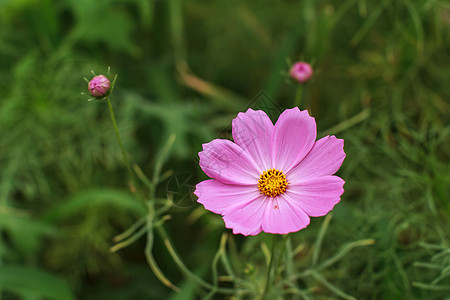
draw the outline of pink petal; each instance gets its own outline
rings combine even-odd
[[[248,202],[241,205],[231,207],[225,211],[223,218],[226,228],[233,229],[233,234],[252,235],[256,235],[260,233],[262,229],[262,222],[264,213],[268,204],[270,200],[266,197],[260,195]]]
[[[234,185],[224,184],[216,180],[206,180],[197,184],[194,194],[198,197],[198,202],[204,205],[206,209],[218,214],[223,214],[225,210],[233,206],[242,205],[254,199],[260,195],[260,193],[257,186],[241,185]]]
[[[334,174],[341,166],[346,155],[343,149],[344,143],[344,139],[338,139],[334,136],[327,136],[315,142],[314,146],[304,159],[286,175],[290,180],[291,183],[301,182],[310,178]]]
[[[272,159],[273,167],[278,169],[286,173],[295,166],[306,156],[313,146],[316,138],[316,124],[314,118],[309,116],[307,110],[301,111],[296,107],[294,108],[285,110],[280,116],[275,125],[272,140]]]
[[[242,185],[257,184],[260,174],[255,162],[250,156],[250,155],[237,145],[228,140],[216,139],[203,145],[203,151],[199,152],[200,162],[200,166],[207,175],[224,183]]]
[[[239,113],[232,123],[232,130],[234,142],[249,153],[257,164],[260,168],[261,173],[271,167],[271,137],[274,125],[265,112],[259,110],[255,111],[249,108],[246,113]]]
[[[298,231],[309,225],[310,219],[306,213],[300,208],[294,204],[291,203],[292,201],[286,193],[269,199],[270,203],[266,207],[262,224],[262,228],[264,232],[276,234],[285,234]]]
[[[345,182],[344,180],[337,176],[331,175],[320,177],[310,179],[299,184],[289,184],[286,194],[292,199],[292,203],[299,207],[309,215],[314,217],[323,216],[333,209],[334,206],[340,201],[340,197],[344,191],[343,186]]]

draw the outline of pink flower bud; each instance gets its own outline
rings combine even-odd
[[[100,75],[96,76],[89,82],[88,87],[89,91],[91,95],[97,98],[105,97],[108,93],[110,89],[110,82],[108,78],[107,78],[103,75]]]
[[[309,80],[313,74],[313,70],[311,66],[308,63],[304,62],[297,62],[291,67],[290,72],[291,77],[301,83],[303,83]]]

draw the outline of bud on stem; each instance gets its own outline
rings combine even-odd
[[[297,62],[291,67],[290,72],[290,76],[294,79],[300,83],[303,83],[309,80],[313,74],[313,70],[311,66],[308,63],[304,62]]]
[[[98,75],[93,78],[88,84],[88,88],[91,95],[97,98],[102,98],[107,96],[110,91],[111,85],[111,84],[110,80],[103,75]]]

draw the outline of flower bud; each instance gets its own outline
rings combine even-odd
[[[97,98],[101,98],[107,96],[108,93],[110,89],[111,84],[108,78],[107,78],[103,75],[99,75],[97,76],[96,76],[89,82],[88,87],[89,91],[91,95]]]
[[[311,66],[308,63],[304,62],[297,62],[291,67],[290,72],[290,76],[297,81],[301,83],[303,83],[309,80],[313,74],[313,70]]]

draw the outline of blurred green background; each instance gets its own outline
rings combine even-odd
[[[220,236],[225,230],[221,217],[205,211],[192,194],[192,185],[206,178],[196,162],[202,144],[216,138],[238,113],[263,98],[270,99],[281,109],[292,107],[297,85],[286,76],[292,61],[303,60],[311,63],[315,70],[314,78],[306,84],[301,109],[307,108],[316,119],[320,137],[330,133],[344,139],[347,157],[338,175],[346,180],[345,193],[336,208],[323,241],[322,258],[330,257],[346,243],[362,239],[375,239],[375,245],[354,249],[325,272],[327,280],[347,294],[359,299],[447,299],[450,292],[450,165],[449,97],[450,93],[450,2],[439,0],[307,0],[253,1],[231,0],[0,0],[0,296],[4,299],[196,299],[194,285],[181,275],[156,236],[154,255],[166,276],[183,289],[178,296],[160,283],[152,273],[144,258],[145,237],[117,253],[110,252],[114,237],[145,215],[145,211],[128,190],[126,169],[116,142],[106,102],[87,102],[87,86],[82,77],[93,77],[89,72],[119,74],[112,99],[125,148],[146,175],[152,173],[159,153],[169,136],[175,133],[176,139],[162,171],[170,175],[159,186],[157,193],[162,198],[172,191],[176,205],[168,213],[172,218],[165,223],[173,242],[190,268],[207,280]],[[302,246],[296,261],[300,270],[309,264],[323,218],[314,218],[308,228],[292,235],[294,246]],[[341,299],[320,281],[304,281],[299,284],[312,299]],[[264,235],[247,238],[233,237],[244,261],[250,261]]]

